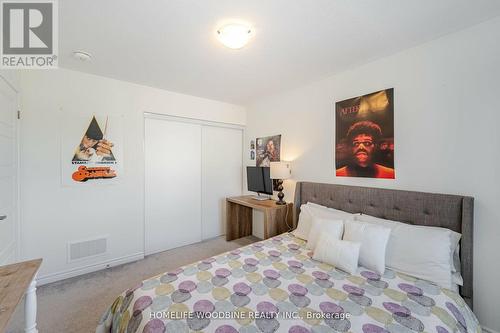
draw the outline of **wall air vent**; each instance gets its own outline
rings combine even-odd
[[[72,242],[68,244],[68,261],[72,261],[100,255],[105,254],[107,250],[107,238],[103,237],[104,238],[99,238],[82,241],[76,242]]]

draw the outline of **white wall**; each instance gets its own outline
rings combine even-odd
[[[498,259],[500,245],[500,150],[499,146],[500,118],[500,45],[498,41],[500,22],[499,18],[394,55],[255,103],[247,108],[247,127],[244,156],[248,155],[249,140],[259,136],[282,134],[282,160],[292,160],[293,179],[300,180],[470,195],[475,197],[474,296],[475,311],[484,326],[500,332],[500,317],[498,313],[500,306],[500,267]],[[334,102],[390,87],[395,87],[395,149],[396,180],[345,178],[336,178],[334,172]],[[294,183],[288,180],[286,198],[292,200]],[[247,166],[256,162],[247,160]]]
[[[143,257],[144,246],[143,222],[144,208],[143,112],[150,112],[244,125],[247,115],[242,107],[82,73],[61,69],[52,70],[24,71],[21,76],[22,104],[21,137],[21,151],[22,257],[27,258],[43,257],[44,261],[40,274],[42,283],[103,267],[107,264],[114,264]],[[124,174],[120,184],[105,186],[61,187],[61,159],[60,146],[62,122],[61,111],[90,115],[94,113],[124,114]],[[67,263],[67,243],[91,238],[108,235],[108,252],[106,256],[71,263]]]

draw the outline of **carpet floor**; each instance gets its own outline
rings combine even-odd
[[[222,237],[217,238],[148,256],[139,261],[114,267],[104,270],[41,286],[37,289],[38,305],[37,324],[40,333],[89,333],[94,332],[101,315],[120,293],[143,280],[170,270],[258,241],[256,237],[251,236],[228,242]],[[20,304],[7,332],[18,333],[24,332],[24,304]]]

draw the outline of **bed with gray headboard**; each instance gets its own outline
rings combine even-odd
[[[311,202],[353,213],[361,213],[408,223],[449,228],[462,234],[461,261],[464,285],[459,296],[455,291],[389,268],[382,274],[357,266],[357,254],[355,261],[356,271],[349,273],[322,260],[316,260],[304,238],[288,232],[154,276],[121,293],[103,314],[96,329],[98,333],[121,331],[136,332],[202,331],[209,332],[354,332],[371,333],[394,332],[480,332],[479,322],[465,302],[472,306],[472,242],[473,198],[461,196],[302,182],[298,182],[295,199],[297,218],[301,204]],[[336,256],[349,261],[349,253],[336,250]],[[267,314],[263,317],[240,317],[241,313]],[[327,242],[325,253],[336,244]],[[210,313],[219,313],[223,317],[211,317]]]
[[[305,182],[297,182],[294,202],[295,206],[294,219],[296,225],[301,205],[310,202],[352,213],[360,213],[416,225],[433,226],[447,228],[462,234],[460,246],[461,270],[464,281],[463,287],[460,288],[460,293],[472,309],[473,291],[473,206],[474,198],[465,196],[376,188]]]

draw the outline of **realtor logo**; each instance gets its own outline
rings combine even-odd
[[[1,55],[1,68],[24,69],[40,69],[57,68],[57,53],[58,49],[57,22],[57,4],[56,0],[41,0],[21,1],[3,0],[1,3],[2,30]]]

